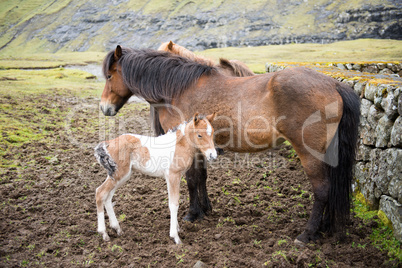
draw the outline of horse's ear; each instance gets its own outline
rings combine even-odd
[[[168,49],[171,50],[172,50],[174,44],[171,40],[168,45]]]
[[[117,62],[122,56],[122,49],[120,45],[117,45],[117,46],[114,53],[114,58]]]
[[[207,116],[206,117],[211,124],[214,120],[217,114],[215,111],[214,113]]]
[[[194,125],[197,125],[199,122],[199,118],[198,117],[199,113],[197,113],[199,112],[195,113],[193,119],[194,117],[193,122],[194,120]]]

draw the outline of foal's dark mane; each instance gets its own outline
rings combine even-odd
[[[216,70],[215,67],[204,65],[174,54],[167,52],[148,49],[136,49],[122,48],[122,56],[117,62],[121,67],[124,83],[134,95],[141,97],[150,103],[171,103],[172,99],[181,95],[184,91],[190,87],[203,75],[209,75]],[[108,53],[103,63],[103,72],[106,78],[109,70],[115,61],[114,56],[114,50]]]

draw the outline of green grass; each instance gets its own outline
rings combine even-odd
[[[106,54],[105,52],[69,52],[47,53],[30,53],[32,52],[24,53],[0,53],[0,69],[18,69],[22,68],[26,69],[45,68],[56,68],[61,66],[70,65],[85,65],[91,63],[96,63],[101,64]]]
[[[0,167],[5,168],[16,168],[21,167],[19,159],[21,153],[19,148],[34,141],[40,141],[45,142],[52,138],[52,142],[57,142],[58,136],[52,134],[64,128],[65,120],[70,111],[55,103],[55,99],[59,98],[63,99],[78,97],[99,96],[103,88],[103,82],[99,82],[93,79],[85,79],[92,75],[83,71],[60,68],[45,70],[0,70]],[[52,161],[57,158],[49,155],[47,160]]]
[[[197,54],[217,60],[221,57],[232,59],[236,59],[245,62],[254,72],[265,72],[265,63],[268,62],[353,62],[379,61],[402,61],[402,41],[392,40],[364,39],[338,42],[329,44],[300,44],[278,45],[255,47],[234,48],[236,47],[211,49],[203,51],[197,52]]]
[[[359,40],[338,42],[330,44],[296,44],[238,48],[232,47],[206,50],[195,52],[197,54],[217,60],[221,57],[240,60],[246,63],[253,71],[258,73],[265,72],[265,62],[304,62],[308,63],[319,62],[323,63],[330,62],[351,62],[402,61],[402,41],[394,40],[361,39]],[[31,53],[8,50],[4,53],[0,53],[0,69],[19,68],[48,68],[62,66],[69,64],[76,64],[101,63],[106,53],[104,52],[69,52],[47,53]]]
[[[366,222],[373,220],[378,223],[378,227],[373,229],[373,231],[370,237],[372,244],[380,250],[388,252],[388,257],[392,260],[396,259],[402,264],[402,253],[401,246],[402,248],[402,243],[396,239],[393,235],[392,229],[375,216],[378,216],[378,211],[370,211],[368,206],[364,204],[360,201],[354,198],[354,206],[353,210],[356,214],[357,217],[362,218]],[[359,246],[364,246],[363,244]]]

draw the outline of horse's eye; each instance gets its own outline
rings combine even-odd
[[[112,76],[111,75],[107,75],[107,79],[110,80]]]
[[[198,133],[198,138],[202,138],[203,137],[199,134]]]

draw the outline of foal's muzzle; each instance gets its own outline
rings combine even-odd
[[[116,115],[117,112],[115,106],[110,104],[100,104],[100,108],[104,115],[107,116],[112,116]]]
[[[211,161],[216,159],[217,157],[217,151],[215,149],[211,150],[213,149],[208,149],[205,153],[205,155],[208,161]]]

